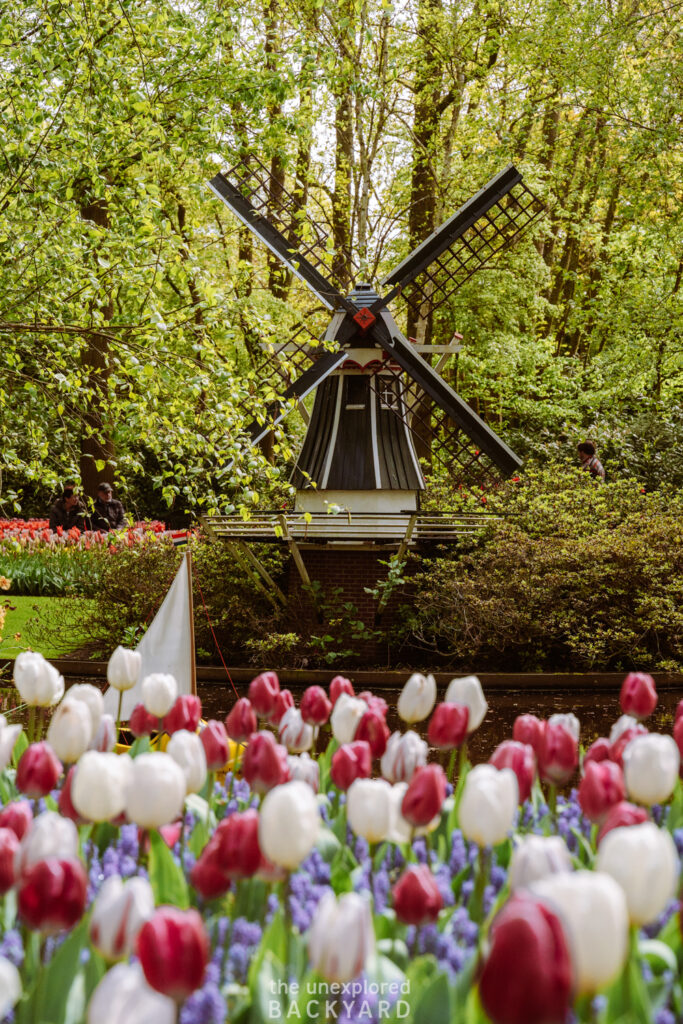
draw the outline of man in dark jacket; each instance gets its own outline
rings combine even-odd
[[[62,495],[51,507],[49,522],[50,528],[55,533],[60,526],[65,532],[75,526],[82,532],[85,528],[86,507],[80,498],[73,481],[66,481]]]
[[[122,503],[113,497],[111,484],[101,483],[98,488],[97,498],[94,504],[94,511],[92,517],[92,529],[105,532],[120,529],[126,526],[125,512]]]

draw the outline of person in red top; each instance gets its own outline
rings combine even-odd
[[[595,444],[591,441],[587,440],[578,444],[577,448],[583,469],[591,474],[593,478],[605,479],[605,470],[597,456]]]

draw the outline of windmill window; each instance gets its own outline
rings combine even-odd
[[[345,409],[348,410],[362,411],[366,409],[366,384],[365,379],[361,376],[350,376],[347,380]]]
[[[399,412],[398,396],[391,382],[382,382],[379,389],[380,399],[380,405],[381,409],[385,409],[397,412]]]

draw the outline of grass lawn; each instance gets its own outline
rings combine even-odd
[[[12,659],[28,647],[41,653],[48,659],[58,658],[71,651],[77,650],[83,644],[76,626],[90,602],[81,598],[37,597],[17,596],[8,598],[12,609],[7,614],[0,644],[0,658]],[[53,631],[55,619],[59,622],[61,636],[69,636],[69,642],[56,645]]]

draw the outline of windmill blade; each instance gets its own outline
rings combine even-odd
[[[383,301],[387,303],[401,294],[417,315],[423,316],[439,307],[466,281],[505,247],[542,212],[542,202],[522,183],[522,175],[512,164],[490,180],[476,195],[471,198],[447,221],[427,238],[381,282],[381,287],[392,286]]]

